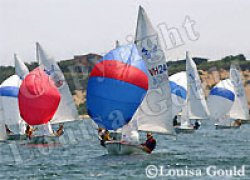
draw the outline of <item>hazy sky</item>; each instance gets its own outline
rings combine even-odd
[[[167,58],[173,60],[184,57],[186,50],[190,50],[193,56],[200,56],[214,59],[218,59],[226,55],[243,53],[250,59],[250,1],[244,0],[140,0],[56,0],[0,0],[0,65],[14,65],[13,53],[17,53],[23,61],[29,62],[35,59],[35,42],[38,41],[46,49],[58,60],[69,59],[76,55],[88,53],[92,52],[102,54],[111,50],[114,46],[114,40],[120,40],[122,44],[128,43],[135,31],[138,7],[142,5],[148,14],[154,26],[165,23],[168,28],[177,28],[184,43],[184,45],[171,49],[166,52]],[[188,40],[185,29],[182,26],[186,17],[190,17],[195,22],[194,29],[199,34],[199,38],[195,41]]]

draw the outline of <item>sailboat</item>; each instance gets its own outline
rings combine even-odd
[[[10,128],[13,133],[14,134],[8,134],[8,140],[22,140],[26,139],[25,130],[25,125],[20,116],[18,105],[18,93],[21,81],[18,75],[12,75],[4,81],[3,82],[0,86],[1,102],[1,107],[2,111],[3,119],[2,123]]]
[[[230,79],[227,79],[220,82],[211,90],[209,97],[209,109],[211,109],[211,118],[216,122],[215,127],[216,125],[216,129],[224,129],[239,128],[241,124],[242,121],[246,121],[249,120],[249,115],[244,87],[242,82],[241,79],[240,73],[238,69],[235,65],[231,65],[230,70]]]
[[[99,127],[109,130],[115,131],[113,134],[121,129],[125,125],[130,121],[133,115],[137,109],[146,93],[148,88],[148,81],[147,70],[144,62],[139,55],[136,47],[133,43],[132,45],[121,46],[113,50],[108,53],[100,60],[95,65],[90,74],[87,90],[87,109],[89,115]],[[110,147],[107,143],[106,148]]]
[[[1,102],[0,100],[1,106],[1,115],[2,117],[1,126],[4,126],[4,131],[6,131],[5,126],[5,125],[14,133],[8,134],[6,134],[7,140],[24,140],[26,139],[25,130],[25,124],[21,117],[20,116],[18,105],[18,98],[17,100],[19,88],[22,81],[23,77],[27,74],[28,70],[27,68],[17,55],[16,54],[14,55],[16,75],[13,75],[6,79],[0,86]]]
[[[44,71],[39,68],[36,68],[27,75],[24,79],[20,87],[18,95],[18,99],[20,114],[27,124],[38,127],[38,129],[40,125],[43,129],[39,129],[35,131],[34,136],[32,136],[30,143],[35,144],[48,144],[52,143],[57,142],[58,137],[57,137],[51,133],[47,133],[48,129],[46,129],[46,126],[53,117],[59,105],[61,97],[59,92],[53,81],[49,77]],[[43,131],[41,134],[35,134],[35,133]]]
[[[27,138],[26,134],[25,133],[26,128],[26,124],[20,116],[17,97],[15,98],[6,98],[7,101],[11,101],[9,102],[4,102],[4,105],[3,105],[5,108],[7,113],[10,113],[8,109],[15,109],[15,113],[13,112],[12,114],[16,114],[15,116],[11,115],[11,116],[13,120],[11,121],[10,122],[7,118],[6,120],[7,122],[6,123],[10,128],[13,132],[13,128],[16,129],[20,129],[14,131],[14,134],[9,134],[8,136],[8,140],[26,140]],[[14,53],[15,70],[15,74],[20,78],[18,79],[15,75],[15,81],[13,77],[12,84],[13,86],[19,89],[21,83],[24,78],[29,72],[28,68],[27,67],[19,57],[15,54]],[[17,127],[12,127],[15,126]]]
[[[143,97],[141,104],[137,100],[137,108],[133,109],[135,113],[124,113],[130,115],[131,119],[121,118],[121,114],[116,114],[111,113],[109,117],[115,118],[116,122],[126,122],[115,128],[121,128],[122,133],[122,137],[121,141],[106,141],[106,148],[109,154],[118,154],[147,153],[140,144],[138,131],[148,131],[161,134],[176,135],[172,123],[173,116],[172,113],[172,104],[169,84],[167,66],[165,56],[161,48],[158,35],[151,24],[144,9],[140,5],[138,16],[136,34],[135,42],[136,46],[132,52],[138,51],[139,54],[146,66],[147,71],[143,70],[143,72],[147,74],[146,78],[150,88],[146,91],[146,95],[144,96],[145,91],[139,96]],[[142,81],[142,78],[135,76],[133,81]],[[103,120],[98,122],[102,125]],[[124,96],[121,92],[120,98]],[[93,113],[89,115],[93,118]],[[133,92],[134,96],[138,93]],[[91,92],[89,88],[87,92]],[[125,73],[124,76],[128,76]],[[118,110],[121,107],[117,107]]]
[[[127,135],[125,141],[127,140],[127,136],[132,136],[136,137],[136,130],[141,131],[152,132],[160,134],[175,135],[175,133],[172,122],[173,117],[172,110],[172,102],[169,83],[168,74],[167,64],[164,52],[161,47],[159,38],[158,34],[153,27],[144,9],[140,5],[138,15],[136,32],[135,41],[138,51],[145,63],[149,73],[148,74],[149,88],[146,95],[143,100],[141,104],[133,116],[131,122],[128,123],[128,127],[125,126],[127,132],[129,132],[128,129],[131,129],[130,133],[125,133],[123,133]],[[108,151],[111,155],[115,145],[116,153],[123,153],[123,150],[127,149],[128,145],[125,145],[121,144],[107,146]]]
[[[53,57],[49,56],[41,46],[39,43],[36,43],[37,57],[39,64],[44,70],[54,81],[61,95],[61,100],[57,111],[55,115],[51,121],[51,124],[56,124],[63,123],[71,121],[79,120],[79,118],[77,110],[68,85],[62,72],[58,65]]]
[[[248,105],[246,94],[245,92],[243,83],[241,79],[241,75],[239,69],[240,68],[233,64],[232,64],[230,68],[230,79],[234,88],[235,96],[235,100],[229,114],[232,119],[236,119],[241,120],[241,123],[249,123],[250,121]]]
[[[6,128],[5,125],[10,125],[14,123],[15,124],[18,118],[18,114],[20,114],[16,111],[17,105],[17,98],[18,92],[19,86],[18,88],[19,78],[16,76],[14,75],[8,78],[4,81],[2,83],[0,86],[0,130],[1,128],[0,136],[0,140],[7,140],[8,138],[8,136],[6,132]],[[6,103],[11,103],[9,104],[4,104]],[[8,124],[5,123],[7,122]]]
[[[58,108],[55,115],[53,117],[51,121],[46,124],[40,125],[41,126],[36,126],[34,127],[38,129],[37,133],[38,131],[39,136],[44,133],[47,134],[52,134],[53,132],[51,124],[59,124],[63,125],[63,123],[72,121],[79,120],[79,118],[77,110],[74,101],[70,92],[69,87],[61,70],[56,62],[53,57],[52,57],[46,53],[39,43],[36,43],[36,54],[39,65],[54,82],[59,91],[61,96],[61,100]]]
[[[173,91],[171,90],[174,93],[178,92],[179,97],[182,95],[182,98],[185,97],[185,85],[186,87],[186,97],[185,102],[182,106],[181,119],[181,125],[175,127],[178,133],[179,132],[190,133],[194,132],[195,127],[191,124],[191,120],[201,120],[208,119],[209,115],[208,107],[207,106],[204,93],[202,88],[201,83],[195,62],[192,59],[189,52],[186,52],[186,78],[183,78],[182,81],[182,86],[173,86],[173,81],[172,83]],[[173,89],[177,89],[182,93],[181,95],[178,91]],[[186,79],[187,83],[183,83],[183,82]],[[182,72],[179,76],[183,75],[183,73]]]
[[[230,79],[227,79],[220,81],[217,85],[212,88],[208,97],[208,105],[210,113],[210,119],[215,122],[216,129],[218,129],[235,128],[232,124],[233,120],[230,118],[229,113],[234,103],[235,99],[235,95],[233,86]]]

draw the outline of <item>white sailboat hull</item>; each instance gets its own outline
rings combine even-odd
[[[108,152],[108,154],[113,155],[122,155],[139,154],[147,154],[140,146],[140,145],[131,144],[118,141],[107,141],[106,143],[105,141],[106,148]]]
[[[195,130],[193,126],[175,126],[175,129],[176,133],[194,133]]]
[[[240,128],[240,125],[236,126],[230,125],[223,125],[215,124],[215,129],[236,129]]]

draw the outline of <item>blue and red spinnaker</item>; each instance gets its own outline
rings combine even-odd
[[[133,43],[132,45],[122,46],[118,48],[111,51],[107,54],[96,64],[92,70],[88,83],[87,92],[87,107],[88,113],[93,120],[100,126],[109,130],[115,130],[121,127],[129,122],[135,112],[142,101],[148,89],[148,74],[146,66],[140,55],[139,55],[136,47]]]

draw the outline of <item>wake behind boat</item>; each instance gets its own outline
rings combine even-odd
[[[215,128],[218,129],[237,129],[241,127],[239,126],[229,125],[225,125],[215,124]]]

